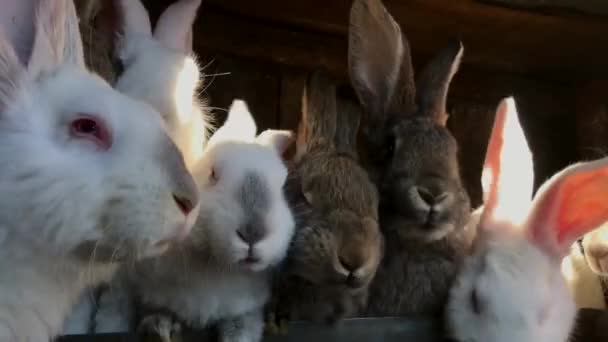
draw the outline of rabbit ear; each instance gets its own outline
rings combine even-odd
[[[192,32],[192,26],[195,20],[201,0],[179,0],[168,7],[160,17],[155,28],[154,36],[167,47],[180,50],[181,51],[190,52],[192,48],[191,38]]]
[[[421,73],[417,81],[417,95],[418,113],[432,118],[440,125],[445,126],[448,118],[446,104],[449,86],[453,77],[459,68],[464,50],[461,42],[455,39],[429,63]]]
[[[148,12],[140,0],[118,0],[119,6],[119,11],[122,17],[122,26],[123,33],[127,36],[131,34],[143,34],[147,36],[152,36],[151,25]]]
[[[561,258],[567,254],[571,245],[586,233],[595,229],[608,220],[608,158],[603,158],[592,162],[581,163],[568,167],[551,178],[539,189],[535,197],[526,225],[531,240],[550,255]]]
[[[245,102],[241,100],[234,100],[229,110],[227,118],[223,125],[217,130],[209,140],[209,144],[228,141],[252,141],[255,139],[257,128],[255,121]]]
[[[85,65],[83,53],[83,47],[76,12],[74,5],[73,0],[46,0],[44,1],[38,1],[38,6],[35,24],[35,36],[30,60],[28,66],[28,72],[35,75],[52,70],[63,64],[70,64],[85,69]]]
[[[333,140],[336,130],[336,98],[335,87],[331,80],[324,72],[317,70],[309,75],[303,94],[302,101],[302,116],[299,128],[297,146],[298,154],[309,150],[315,146],[333,146]]]
[[[354,103],[346,99],[341,99],[338,101],[337,118],[337,126],[334,141],[337,150],[344,153],[347,153],[357,159],[357,136],[360,123],[361,112],[359,107]]]
[[[273,130],[269,129],[262,132],[256,139],[260,143],[266,146],[272,147],[276,150],[279,155],[283,155],[283,154],[289,147],[293,141],[294,136],[292,131],[285,130]]]
[[[2,118],[2,114],[9,105],[13,102],[24,76],[24,69],[16,54],[16,53],[8,39],[0,31],[0,119]]]
[[[389,13],[380,0],[355,0],[351,8],[349,33],[348,54],[349,74],[360,101],[371,115],[370,120],[382,122],[387,112],[402,112],[410,110],[414,105],[415,88],[409,44],[406,38],[402,36],[400,27]]]
[[[532,196],[534,176],[532,156],[519,120],[514,98],[508,98],[502,100],[497,110],[493,128],[487,149],[482,175],[482,183],[485,207],[481,217],[481,228],[486,229],[493,229],[502,225],[492,223],[503,222],[521,224],[529,209]]]

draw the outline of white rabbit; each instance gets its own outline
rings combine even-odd
[[[209,115],[197,95],[199,84],[199,69],[192,51],[192,28],[201,0],[180,0],[170,5],[159,18],[153,34],[147,11],[139,0],[119,0],[123,21],[123,33],[119,43],[118,53],[124,67],[124,71],[117,81],[116,88],[126,94],[150,104],[161,113],[171,136],[182,152],[189,169],[202,155],[210,120]]]
[[[500,104],[486,156],[482,181],[484,192],[484,208],[480,218],[479,231],[472,255],[468,259],[451,292],[447,312],[447,323],[450,337],[462,342],[543,341],[566,341],[573,325],[576,309],[560,269],[560,263],[575,240],[608,219],[608,158],[567,167],[543,184],[532,200],[533,182],[532,158],[518,120],[514,99],[508,98]]]
[[[158,113],[148,106],[118,93],[100,78],[86,70],[73,0],[38,1],[31,57],[26,67],[20,62],[8,40],[0,33],[0,192],[2,196],[0,200],[0,341],[47,342],[58,333],[68,312],[84,288],[109,278],[116,267],[117,262],[158,255],[166,250],[172,242],[182,240],[189,232],[198,213],[199,198],[193,178],[188,172],[182,157],[166,132]]]
[[[192,51],[192,28],[201,0],[179,0],[168,7],[158,21],[153,35],[148,13],[140,0],[119,0],[118,5],[122,20],[122,33],[118,42],[118,56],[124,67],[124,71],[117,80],[116,89],[129,96],[147,103],[160,112],[171,137],[183,154],[187,166],[190,170],[196,161],[201,157],[206,139],[210,118],[202,102],[198,100],[197,93],[199,86],[199,69]],[[83,334],[91,329],[89,316],[93,314],[83,311],[87,306],[93,310],[97,306],[91,301],[92,293],[84,294],[76,311],[69,317],[64,333]],[[88,291],[95,292],[95,288]]]
[[[256,137],[256,125],[244,102],[237,100],[231,106],[226,123],[211,137],[203,157],[195,167],[194,174],[199,186],[202,206],[191,236],[181,247],[159,258],[138,263],[134,270],[125,269],[120,274],[127,279],[130,288],[144,306],[168,309],[179,319],[198,329],[217,322],[222,341],[259,341],[262,335],[263,325],[262,310],[270,295],[270,270],[284,258],[294,231],[294,221],[283,194],[282,188],[287,176],[287,170],[280,157],[292,139],[291,132],[267,130]],[[102,297],[96,321],[97,332],[111,332],[125,326],[124,322],[133,320],[120,313],[134,311],[125,307],[128,302],[120,287],[106,292]],[[142,322],[153,325],[144,328],[154,331],[162,330],[162,325],[174,327],[165,320],[147,317]]]

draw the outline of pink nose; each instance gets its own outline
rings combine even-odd
[[[194,206],[193,202],[190,199],[173,194],[173,198],[175,201],[178,207],[186,216],[193,210]]]

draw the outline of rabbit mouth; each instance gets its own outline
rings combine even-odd
[[[388,215],[387,224],[391,230],[397,231],[399,235],[405,239],[413,239],[429,242],[437,241],[444,238],[455,230],[456,225],[452,217],[448,215],[437,215],[432,212],[425,212],[418,215],[418,217],[407,215],[393,213]]]

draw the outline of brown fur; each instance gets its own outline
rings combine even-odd
[[[111,84],[115,82],[117,71],[114,62],[113,54],[117,13],[114,7],[114,1],[100,0],[76,0],[75,3],[80,21],[79,24],[83,42],[85,59],[88,68],[98,74]]]
[[[456,141],[445,126],[447,120],[446,101],[449,84],[459,65],[462,49],[460,42],[454,41],[424,68],[415,81],[408,41],[402,34],[400,28],[379,0],[355,0],[351,12],[349,48],[349,62],[351,82],[365,111],[361,133],[361,154],[364,164],[380,191],[380,225],[386,241],[385,256],[370,289],[368,314],[375,316],[433,313],[441,311],[451,283],[470,244],[469,232],[464,229],[470,213],[469,199],[461,180],[457,156],[458,148]]]
[[[298,150],[286,186],[286,192],[296,218],[296,233],[289,253],[285,270],[278,285],[277,299],[278,313],[282,313],[292,319],[307,319],[331,321],[355,314],[364,306],[367,295],[367,287],[374,275],[382,253],[382,240],[377,221],[378,196],[375,188],[357,161],[356,138],[359,122],[356,112],[342,106],[337,113],[335,88],[329,79],[320,72],[315,72],[309,79],[303,98],[303,114],[298,135]],[[349,279],[347,269],[356,270],[362,267],[366,270]]]

